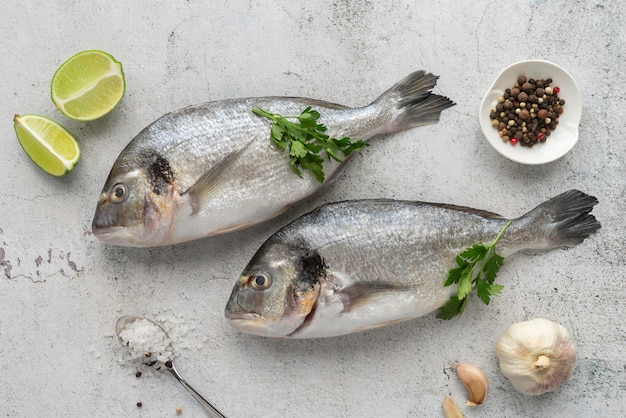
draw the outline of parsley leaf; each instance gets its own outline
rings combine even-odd
[[[443,319],[449,320],[459,315],[461,315],[465,308],[467,302],[466,298],[461,300],[456,296],[452,296],[445,305],[441,307],[437,316],[438,318]]]
[[[499,270],[503,263],[504,259],[494,251],[492,257],[486,260],[483,266],[483,272],[484,270],[487,282],[491,284],[494,280]]]
[[[319,152],[324,151],[328,160],[332,159],[340,163],[344,161],[339,154],[345,157],[369,144],[361,140],[353,142],[347,137],[339,139],[330,137],[325,133],[327,129],[325,125],[317,123],[321,114],[309,106],[302,111],[300,115],[294,116],[285,116],[269,112],[261,108],[255,108],[251,111],[257,115],[268,118],[272,121],[270,136],[271,140],[280,148],[288,151],[290,167],[299,177],[303,177],[302,170],[310,170],[314,175],[321,184],[325,178],[323,168],[324,159]]]
[[[447,303],[440,308],[437,317],[443,319],[451,319],[462,314],[467,303],[467,297],[472,291],[475,285],[477,297],[484,303],[488,305],[492,296],[499,294],[504,287],[494,283],[495,278],[504,261],[503,257],[496,253],[496,244],[504,232],[512,222],[508,221],[489,245],[479,243],[465,249],[456,257],[457,266],[450,270],[443,286],[450,286],[457,283],[457,290],[456,295],[451,296]]]
[[[482,279],[478,278],[476,281],[476,289],[477,295],[483,302],[484,303],[488,305],[490,301],[490,285]]]
[[[481,244],[476,244],[464,250],[459,256],[464,259],[467,263],[475,263],[481,260],[486,256],[487,250],[485,246]]]
[[[457,297],[461,300],[465,299],[472,290],[473,285],[472,280],[472,269],[466,268],[463,273],[458,283],[457,290]]]
[[[303,143],[298,141],[295,141],[291,143],[289,154],[294,157],[301,158],[302,158],[306,157],[307,153],[307,149]]]

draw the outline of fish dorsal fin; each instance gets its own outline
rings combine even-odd
[[[469,207],[449,204],[433,203],[429,203],[429,205],[435,206],[447,209],[455,210],[477,215],[489,219],[498,218],[502,218],[502,216],[498,214],[484,210],[476,209]]]
[[[370,300],[379,296],[384,293],[401,290],[407,290],[407,286],[402,284],[377,281],[370,282],[356,282],[344,288],[337,292],[343,303],[344,307],[343,312],[348,312],[358,306],[366,303]]]
[[[199,177],[197,181],[186,190],[183,195],[187,194],[190,198],[192,210],[192,215],[198,213],[203,203],[213,197],[218,190],[219,180],[223,174],[241,154],[245,151],[252,141],[250,141],[240,149],[233,151],[228,154],[220,161]]]
[[[308,106],[315,108],[323,108],[337,110],[349,109],[349,107],[345,105],[334,103],[329,102],[319,99],[312,99],[310,98],[304,99],[297,97],[290,96],[284,97],[283,96],[273,97],[269,96],[268,99],[274,99],[282,101],[286,99],[295,101],[303,103],[303,107]]]

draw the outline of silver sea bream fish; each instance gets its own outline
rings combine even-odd
[[[447,287],[443,285],[449,270],[455,266],[456,256],[464,249],[476,243],[491,243],[509,220],[492,213],[456,206],[405,201],[381,200],[360,200],[327,204],[297,219],[274,234],[259,249],[236,282],[225,310],[225,315],[232,326],[244,332],[269,337],[313,338],[334,336],[373,329],[425,315],[443,306],[456,292],[456,285]],[[577,245],[601,227],[591,212],[598,200],[577,190],[571,190],[551,199],[511,222],[497,243],[497,251],[503,258],[523,250],[546,250]]]
[[[117,158],[101,193],[92,225],[93,234],[104,242],[118,245],[143,247],[167,245],[242,229],[278,215],[294,203],[310,195],[322,186],[308,170],[301,179],[291,171],[288,155],[270,140],[270,121],[251,112],[257,107],[283,115],[297,115],[310,105],[321,114],[319,122],[325,125],[329,136],[340,138],[347,136],[354,140],[367,140],[377,135],[395,132],[418,126],[437,123],[442,111],[454,105],[448,98],[431,93],[438,77],[422,70],[409,75],[367,106],[354,108],[312,99],[281,97],[246,98],[211,102],[188,107],[165,115],[141,131],[126,147]],[[327,160],[324,164],[325,184],[335,178],[344,164]]]

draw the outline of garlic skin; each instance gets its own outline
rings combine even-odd
[[[456,404],[450,397],[446,396],[444,399],[443,404],[444,416],[447,418],[465,418],[461,411]]]
[[[501,372],[517,390],[527,395],[540,395],[544,393],[557,390],[562,383],[570,376],[573,370],[576,357],[576,351],[568,330],[559,324],[543,318],[537,318],[512,324],[500,338],[496,346],[496,354],[498,358]]]
[[[467,390],[468,394],[468,400],[466,405],[470,406],[474,406],[482,404],[486,397],[488,389],[488,380],[484,372],[475,365],[467,363],[456,363],[454,366],[456,370],[458,378]]]

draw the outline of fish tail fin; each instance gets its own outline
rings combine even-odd
[[[537,239],[532,245],[532,249],[549,249],[563,247],[572,247],[578,245],[602,226],[590,212],[598,202],[596,198],[577,190],[569,190],[541,204],[514,222],[511,227],[517,224],[517,228],[522,228]],[[528,244],[522,247],[529,248]]]
[[[370,105],[380,108],[382,112],[388,113],[386,119],[390,122],[382,128],[381,133],[391,133],[419,126],[439,123],[440,113],[456,104],[447,97],[431,93],[439,77],[421,70],[409,75],[386,91]]]

